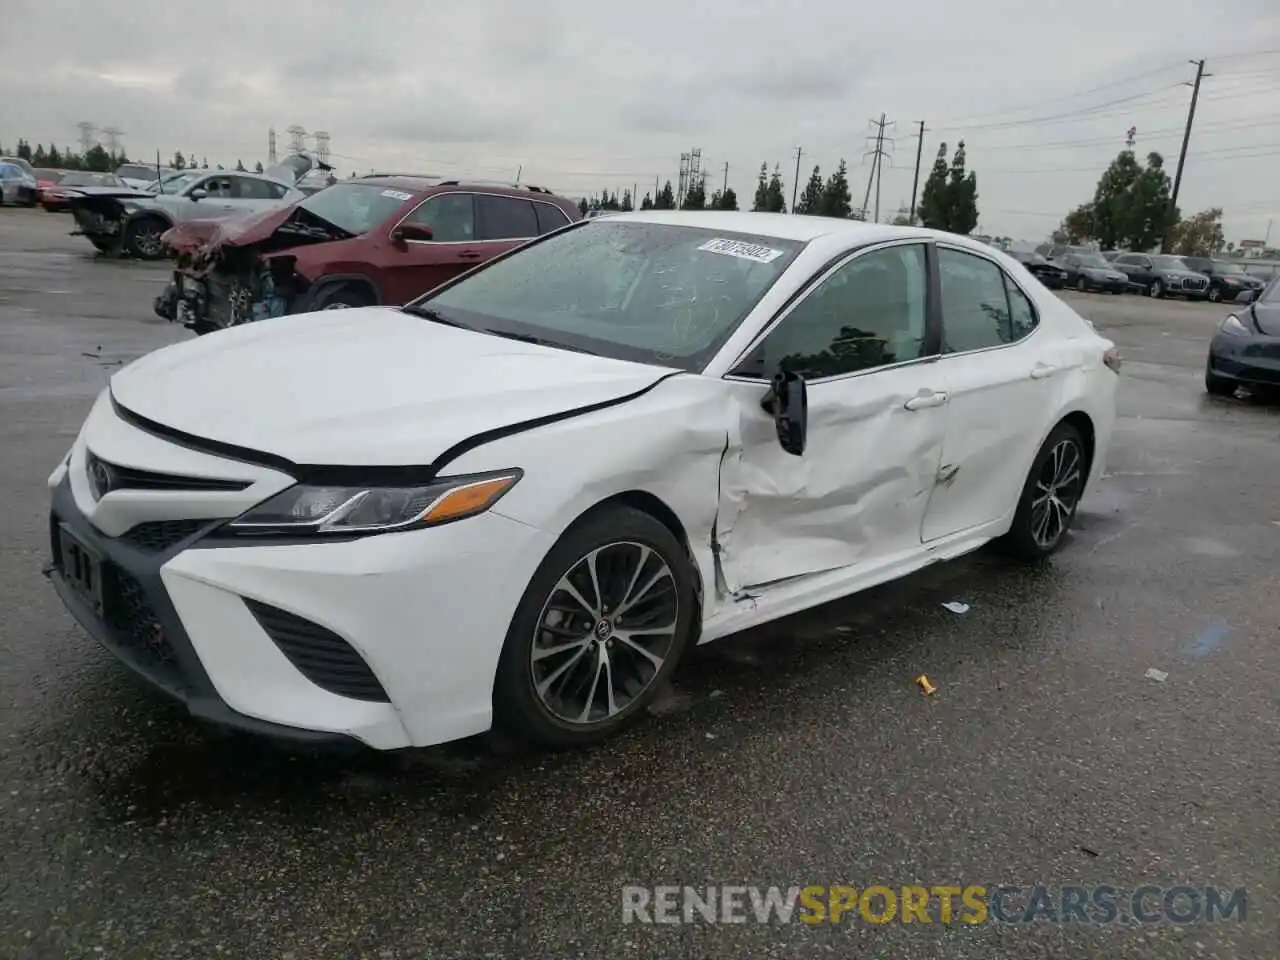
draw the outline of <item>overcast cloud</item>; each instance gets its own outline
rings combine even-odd
[[[442,3],[328,0],[313,5],[142,0],[99,5],[63,0],[8,0],[0,48],[0,142],[75,144],[79,120],[124,130],[123,144],[134,159],[179,150],[229,165],[266,159],[268,127],[275,126],[283,149],[289,124],[330,132],[335,162],[344,173],[376,167],[492,177],[522,176],[572,195],[638,186],[641,195],[678,173],[680,152],[699,146],[712,188],[727,180],[748,202],[761,161],[781,164],[790,197],[797,146],[803,146],[802,181],[817,162],[826,173],[845,156],[858,207],[866,184],[868,119],[883,111],[896,122],[893,165],[882,178],[881,215],[911,198],[915,120],[927,120],[923,167],[927,170],[941,140],[965,139],[979,182],[982,232],[1042,239],[1067,210],[1090,196],[1099,173],[1136,125],[1139,151],[1159,150],[1174,167],[1194,69],[1187,58],[1210,59],[1180,199],[1184,211],[1223,206],[1228,239],[1261,238],[1270,217],[1280,218],[1280,1],[1165,0],[1157,5],[1087,0],[929,0],[875,5],[838,0],[734,3],[662,0],[637,5],[567,1]]]

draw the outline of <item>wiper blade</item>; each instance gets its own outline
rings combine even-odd
[[[426,306],[408,305],[401,307],[402,311],[417,316],[445,325],[465,329],[475,329],[457,320],[446,316],[434,309]]]
[[[484,327],[483,332],[496,336],[521,342],[561,349],[596,356],[595,352],[579,347],[568,345],[559,341],[528,334],[510,332]]]

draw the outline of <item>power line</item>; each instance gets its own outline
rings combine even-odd
[[[1071,118],[1094,114],[1098,111],[1110,109],[1119,105],[1158,96],[1167,95],[1171,90],[1176,89],[1176,85],[1173,85],[1131,95],[1065,112],[1038,117],[983,124],[967,124],[962,126],[942,127],[937,129],[945,131],[993,129],[1000,129],[1056,122]]]

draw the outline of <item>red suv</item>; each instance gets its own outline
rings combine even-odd
[[[156,313],[168,320],[180,322],[199,333],[284,314],[370,305],[401,305],[467,270],[531,239],[581,219],[577,205],[540,187],[501,185],[409,175],[373,175],[336,183],[287,208],[249,218],[186,222],[169,230],[163,238],[177,258],[174,280],[155,303]]]

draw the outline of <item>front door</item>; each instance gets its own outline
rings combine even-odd
[[[1058,391],[1072,364],[1070,358],[1044,337],[1034,336],[1039,321],[1031,300],[995,261],[971,252],[940,245],[938,249],[942,296],[943,356],[939,363],[940,381],[948,394],[951,422],[939,472],[940,481],[930,497],[921,536],[926,542],[997,520],[1013,509],[1042,438],[1041,433],[1057,403]]]
[[[875,567],[920,549],[920,526],[939,465],[948,419],[947,396],[941,383],[928,295],[926,246],[921,243],[898,243],[857,252],[835,267],[782,318],[728,378],[737,411],[722,470],[717,539],[726,586],[735,591],[785,579],[854,565]],[[804,376],[808,389],[808,437],[802,457],[782,450],[771,416],[760,407],[771,375],[781,368]]]
[[[391,304],[404,304],[462,273],[486,258],[483,249],[486,245],[478,240],[474,197],[471,193],[456,192],[432,195],[404,218],[403,223],[425,226],[432,231],[432,240],[407,240],[395,243],[388,252],[384,274],[384,299]]]

